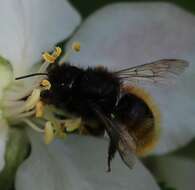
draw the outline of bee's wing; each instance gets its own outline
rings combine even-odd
[[[130,168],[132,168],[134,165],[136,159],[135,152],[136,146],[134,142],[132,137],[129,134],[127,130],[124,126],[113,119],[109,118],[103,114],[100,110],[95,107],[94,110],[97,115],[105,125],[106,129],[107,132],[110,138],[110,142],[108,160],[108,171],[110,171],[110,163],[113,158],[116,151],[116,149],[119,153],[124,163]]]
[[[134,166],[136,158],[135,153],[136,149],[136,145],[133,139],[129,134],[125,127],[124,126],[120,127],[120,132],[119,130],[120,138],[118,145],[118,151],[124,163],[130,168],[132,168]]]
[[[163,60],[159,60],[149,63],[148,63],[134,67],[129,68],[125,69],[115,72],[116,75],[124,82],[148,82],[157,83],[168,84],[179,75],[184,72],[185,68],[188,67],[189,63],[187,61],[179,59],[161,59]]]

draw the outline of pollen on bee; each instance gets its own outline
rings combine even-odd
[[[45,144],[50,144],[53,140],[55,135],[54,134],[54,130],[51,122],[49,121],[47,121],[45,125],[44,132],[44,140]]]
[[[72,46],[72,50],[76,51],[74,52],[79,52],[81,48],[81,44],[78,42],[73,42]]]
[[[44,105],[42,101],[38,101],[35,107],[35,116],[38,117],[42,117],[44,112]]]
[[[41,81],[41,85],[45,90],[49,90],[51,87],[51,83],[47,80],[45,79]]]

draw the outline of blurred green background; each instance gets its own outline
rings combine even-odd
[[[115,2],[115,3],[118,2],[150,2],[153,0],[122,0],[124,1],[118,0],[70,0],[71,3],[79,10],[83,17],[86,17],[91,13],[105,5]],[[195,13],[195,0],[167,0],[162,2],[171,2],[176,4],[194,13]],[[157,2],[156,0],[155,2]]]

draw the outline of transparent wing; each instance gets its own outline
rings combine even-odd
[[[184,72],[184,71],[189,64],[187,61],[179,59],[161,59],[163,60],[158,60],[154,62],[148,63],[134,67],[129,68],[125,69],[115,72],[120,79],[124,82],[131,82],[135,83],[140,82],[147,82],[168,84],[173,81],[179,75]]]
[[[116,151],[118,151],[123,161],[130,169],[134,166],[136,159],[135,153],[136,149],[136,145],[133,139],[129,134],[126,128],[121,124],[114,120],[109,118],[102,113],[101,112],[97,107],[93,107],[94,110],[97,115],[102,121],[105,125],[106,130],[110,138],[110,144],[108,154],[109,152],[108,159],[108,171],[110,171],[110,163],[114,157]]]
[[[129,134],[127,130],[123,127],[121,127],[120,130],[119,135],[120,133],[120,139],[118,145],[118,151],[123,161],[129,168],[133,168],[134,165],[136,160],[135,152],[136,150],[136,145],[133,139]]]

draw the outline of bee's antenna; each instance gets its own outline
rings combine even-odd
[[[27,78],[36,76],[45,75],[49,75],[46,73],[34,73],[32,74],[26,75],[14,78],[16,79],[14,80],[18,80]]]

